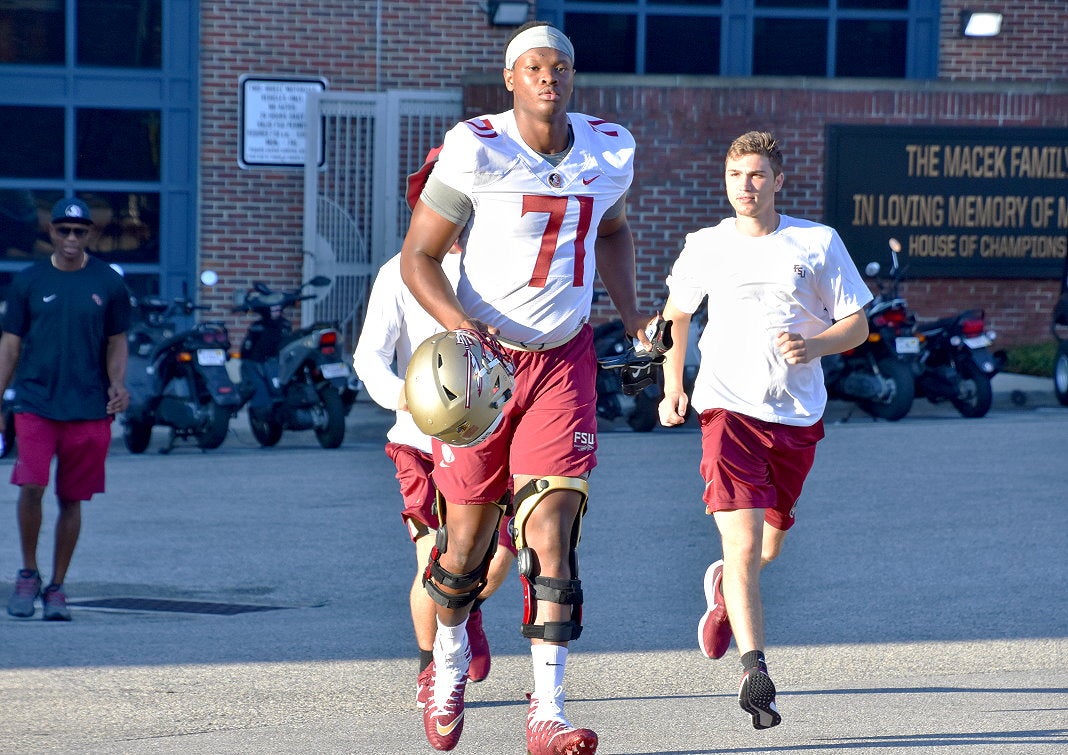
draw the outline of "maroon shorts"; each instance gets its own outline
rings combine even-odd
[[[397,470],[396,477],[399,483],[403,503],[402,518],[413,542],[428,531],[436,530],[440,522],[435,512],[435,490],[432,478],[434,467],[431,455],[411,446],[390,442],[385,445],[385,453],[394,463]],[[499,546],[503,547],[515,554],[516,550],[508,529],[511,517],[502,517],[498,540]]]
[[[60,500],[75,501],[89,501],[95,493],[105,493],[105,463],[111,440],[111,418],[81,421],[56,421],[28,413],[17,413],[15,417],[17,436],[17,458],[11,473],[11,482],[16,485],[48,485],[51,460],[56,457],[56,495]]]
[[[807,428],[768,422],[722,409],[713,409],[701,413],[702,448],[701,475],[706,484],[703,498],[708,513],[741,509],[765,508],[765,522],[781,530],[787,530],[794,525],[794,510],[806,478],[813,464],[817,442],[825,436],[822,420]]]
[[[511,475],[581,477],[596,466],[597,429],[596,406],[596,362],[591,329],[587,324],[568,344],[543,352],[511,351],[516,368],[513,397],[505,406],[502,422],[486,440],[472,447],[458,448],[433,440],[436,484],[447,500],[455,504],[477,504],[498,500],[508,488]]]

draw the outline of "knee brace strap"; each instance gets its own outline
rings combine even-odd
[[[580,579],[549,578],[538,576],[531,579],[524,576],[522,580],[526,589],[524,598],[525,606],[525,621],[522,625],[522,633],[524,637],[563,642],[579,638],[582,631],[581,619],[583,598]],[[572,619],[565,622],[547,622],[542,625],[533,624],[537,599],[572,606]]]
[[[581,521],[586,511],[588,496],[588,482],[582,478],[550,476],[532,480],[515,494],[515,514],[512,524],[512,533],[518,552],[518,560],[521,582],[524,589],[524,614],[521,626],[523,637],[562,642],[580,638],[582,630],[581,622],[583,597],[578,572],[577,546],[581,536]],[[538,569],[533,552],[525,544],[525,521],[548,493],[558,490],[574,491],[580,494],[581,502],[572,527],[569,557],[572,579],[542,577],[536,573]],[[552,621],[539,625],[535,623],[538,600],[571,606],[571,620],[564,622]]]
[[[486,586],[486,561],[474,570],[465,574],[456,574],[441,567],[439,561],[440,553],[436,546],[431,555],[431,559],[423,575],[423,585],[432,599],[437,603],[449,609],[456,609],[472,603]],[[460,591],[455,593],[443,591],[439,585]]]
[[[436,545],[432,550],[428,564],[424,572],[422,582],[430,597],[437,603],[449,609],[460,608],[474,602],[487,584],[487,573],[498,544],[498,538],[496,534],[492,537],[486,554],[480,564],[473,570],[465,574],[458,574],[445,569],[440,564],[440,556],[447,551],[448,537],[445,509],[445,499],[437,494],[436,508],[439,521]],[[494,529],[495,534],[499,527],[508,499],[507,493],[501,500],[495,503],[498,508],[497,524]],[[459,592],[445,592],[440,586],[446,587]]]

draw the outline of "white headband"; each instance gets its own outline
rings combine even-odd
[[[518,57],[530,49],[539,48],[549,48],[554,49],[568,56],[574,64],[574,48],[569,39],[560,31],[552,26],[543,25],[529,28],[517,35],[508,45],[505,54],[505,69],[512,69]]]

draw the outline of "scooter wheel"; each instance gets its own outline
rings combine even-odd
[[[860,408],[872,416],[891,421],[898,421],[908,414],[914,401],[915,393],[915,383],[910,367],[895,357],[886,357],[878,362],[878,367],[882,377],[890,389],[883,399],[858,401]]]
[[[332,449],[337,448],[342,444],[345,433],[345,412],[343,403],[339,394],[332,386],[324,386],[320,391],[320,400],[326,423],[321,427],[316,427],[315,433],[320,446],[325,449]]]
[[[1058,345],[1058,352],[1054,364],[1053,375],[1054,391],[1060,404],[1064,406],[1068,406],[1068,341],[1060,341]]]
[[[196,436],[198,447],[208,450],[217,448],[225,441],[229,428],[230,413],[223,407],[211,402],[209,406],[209,418],[205,426]]]
[[[958,367],[958,395],[950,400],[953,405],[964,418],[979,418],[985,416],[991,408],[993,399],[992,388],[990,379],[977,365],[970,361],[964,361]]]
[[[151,439],[152,427],[152,423],[125,418],[124,432],[123,434],[124,442],[129,452],[133,454],[142,454],[148,447]]]
[[[263,447],[272,447],[278,443],[281,438],[283,430],[281,423],[272,420],[266,417],[257,417],[255,411],[249,411],[249,422],[251,431],[259,444]]]

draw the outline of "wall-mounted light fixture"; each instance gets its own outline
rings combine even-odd
[[[961,35],[967,37],[991,37],[996,36],[1000,33],[1003,15],[997,12],[963,10],[961,14]]]
[[[489,0],[486,9],[488,20],[492,25],[501,26],[517,26],[527,22],[529,14],[529,2],[525,0]]]

